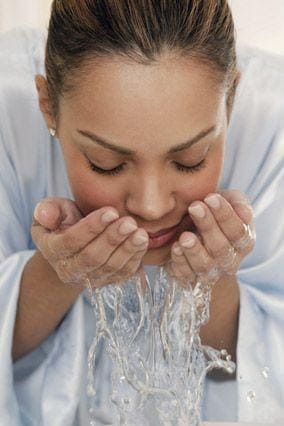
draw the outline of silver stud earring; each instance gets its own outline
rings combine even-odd
[[[54,137],[55,137],[56,133],[56,130],[52,128],[50,128],[49,131],[51,136]]]

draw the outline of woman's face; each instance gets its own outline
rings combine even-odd
[[[114,206],[121,216],[132,216],[139,226],[153,234],[179,224],[177,231],[173,238],[161,246],[154,237],[144,260],[144,264],[162,264],[169,258],[171,246],[184,230],[194,229],[187,212],[188,205],[196,200],[202,200],[208,193],[216,190],[221,173],[227,126],[227,118],[225,90],[215,82],[206,67],[189,59],[175,59],[166,56],[156,64],[148,66],[120,59],[105,59],[100,62],[100,66],[90,65],[75,88],[61,99],[57,135],[62,147],[70,183],[76,203],[85,215],[104,206]]]

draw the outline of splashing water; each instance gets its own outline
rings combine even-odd
[[[162,267],[156,267],[154,279],[135,277],[122,285],[114,284],[100,289],[92,290],[91,283],[87,281],[96,322],[96,333],[88,355],[88,384],[87,391],[90,407],[91,425],[95,426],[95,392],[96,369],[95,362],[100,340],[105,340],[107,351],[112,360],[112,392],[110,396],[116,425],[138,426],[142,425],[157,426],[186,425],[197,426],[201,423],[200,414],[205,376],[212,368],[222,368],[232,374],[236,368],[226,350],[218,351],[210,347],[201,345],[199,330],[209,319],[209,306],[212,286],[199,280],[193,290],[190,286],[186,289],[168,276]]]

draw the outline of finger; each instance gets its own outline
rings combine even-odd
[[[213,274],[216,274],[216,263],[214,259],[210,255],[199,239],[194,233],[184,232],[179,239],[180,245],[182,248],[184,255],[189,263],[191,267],[192,271],[194,271],[195,275],[206,275],[213,278]]]
[[[227,254],[231,249],[232,247],[230,242],[227,238],[223,231],[219,226],[208,206],[202,202],[194,202],[189,208],[189,212],[202,238],[204,244],[207,249],[214,259],[221,259],[227,256]],[[226,229],[232,225],[229,219],[227,218],[228,223],[225,224]],[[237,219],[241,223],[242,229],[244,225],[237,216],[236,213],[233,212]],[[234,232],[230,229],[230,235]]]
[[[47,243],[52,250],[52,252],[61,253],[62,257],[70,257],[78,253],[86,247],[100,235],[111,224],[119,218],[119,216],[115,209],[108,207],[103,208],[95,211],[68,228],[51,234],[47,236],[49,240]]]
[[[142,261],[143,257],[147,251],[147,247],[145,247],[145,248],[138,251],[126,262],[124,263],[123,267],[116,271],[111,278],[116,276],[119,281],[123,280],[123,281],[132,277],[137,274],[137,272],[141,266]],[[142,287],[143,292],[145,289],[146,282],[145,281],[145,276],[141,281]]]
[[[196,276],[189,263],[184,253],[183,249],[178,243],[174,243],[171,250],[171,260],[172,258],[171,266],[171,270],[175,277],[181,280],[186,281],[192,283],[195,281]]]
[[[148,235],[146,231],[142,229],[138,229],[134,234],[129,237],[114,251],[105,264],[101,267],[101,272],[103,275],[112,274],[124,274],[127,276],[137,271],[138,266],[147,250],[149,239]]]
[[[137,230],[136,222],[130,217],[124,217],[111,224],[93,241],[81,251],[74,256],[74,260],[75,268],[87,270],[89,271],[98,269],[105,265],[113,254],[124,242],[127,238]],[[133,246],[132,248],[132,256],[134,253]],[[146,232],[141,229],[140,232]]]
[[[219,227],[226,237],[231,244],[237,248],[241,248],[241,250],[244,254],[249,253],[252,249],[254,245],[254,240],[249,232],[247,225],[243,222],[234,210],[228,201],[219,194],[211,194],[205,198],[205,202],[209,208],[217,223]],[[238,244],[242,241],[247,243],[245,244]]]
[[[61,227],[65,227],[70,226],[79,221],[82,217],[82,215],[75,203],[71,200],[64,198],[46,198],[39,202],[36,206],[34,212],[34,217],[35,221],[45,228],[53,231]]]
[[[245,224],[250,224],[253,220],[253,211],[252,207],[248,198],[244,193],[239,190],[229,189],[231,190],[226,190],[220,191],[220,195],[224,198],[231,204],[233,208],[240,218]]]
[[[128,279],[132,277],[138,273],[140,277],[142,286],[142,291],[145,291],[147,284],[145,281],[145,274],[143,270],[141,270],[142,260],[147,250],[147,242],[136,247],[136,250],[133,255],[133,247],[132,251],[127,249],[129,256],[122,261],[117,262],[118,258],[117,259],[114,255],[114,259],[111,258],[103,267],[98,270],[93,270],[88,274],[94,287],[102,286],[114,283],[119,283]],[[143,232],[147,234],[144,230]],[[119,252],[122,248],[121,246]]]

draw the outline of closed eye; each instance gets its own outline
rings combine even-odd
[[[116,175],[120,173],[125,169],[126,163],[123,163],[111,169],[104,169],[99,167],[92,162],[86,157],[90,166],[91,170],[99,174],[112,176]],[[186,166],[181,164],[177,162],[173,162],[174,165],[178,171],[185,173],[194,173],[198,171],[206,166],[206,159],[203,159],[201,162],[193,166]]]

